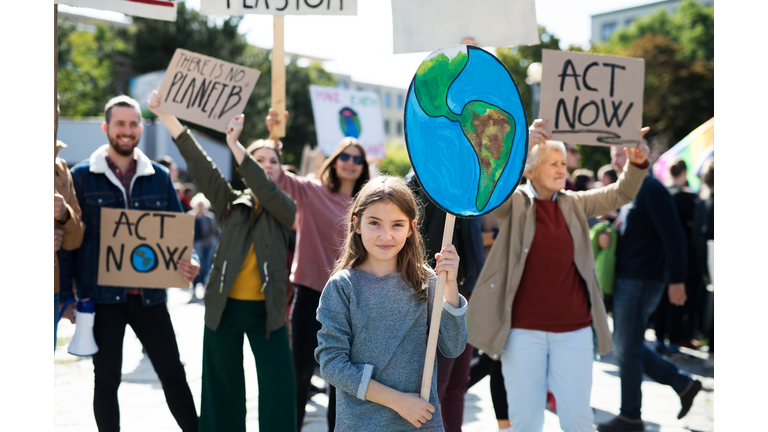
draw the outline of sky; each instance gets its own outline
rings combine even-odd
[[[418,66],[429,52],[392,55],[392,23],[391,2],[387,0],[358,0],[358,16],[285,16],[284,48],[287,52],[328,59],[323,65],[329,72],[351,76],[354,81],[407,89]],[[645,0],[535,0],[537,22],[561,40],[561,48],[565,49],[571,44],[588,48],[591,31],[591,15],[656,2]],[[267,15],[248,15],[242,21],[239,29],[253,46],[271,48],[273,43],[272,17]],[[59,5],[60,11],[126,22],[130,19],[119,13]],[[189,7],[199,10],[200,0],[185,0]]]

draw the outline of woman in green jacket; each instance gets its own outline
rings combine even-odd
[[[175,116],[162,113],[160,94],[154,90],[148,105],[167,127],[200,190],[211,201],[211,207],[220,222],[221,232],[204,298],[205,316],[200,431],[245,431],[246,408],[243,363],[243,336],[247,335],[256,361],[259,390],[259,431],[296,431],[295,379],[285,320],[287,301],[287,239],[295,218],[296,206],[291,197],[276,186],[269,177],[270,171],[280,167],[280,152],[268,141],[259,141],[247,150],[238,142],[244,119],[242,115],[232,119],[227,131],[227,143],[238,165],[238,170],[249,189],[241,191],[234,190],[187,129],[183,127]]]

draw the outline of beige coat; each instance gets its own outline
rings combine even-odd
[[[60,149],[67,146],[58,140],[55,145],[54,184],[54,188],[55,192],[63,196],[70,216],[66,223],[62,224],[54,219],[54,228],[58,228],[63,230],[63,235],[61,247],[67,250],[72,250],[76,249],[81,245],[85,228],[80,207],[76,197],[71,175],[65,161],[57,156]],[[59,266],[57,254],[54,253],[55,266],[54,269],[54,294],[58,293],[60,288],[60,283]]]
[[[493,359],[498,359],[511,329],[513,303],[526,262],[527,254],[535,234],[535,203],[533,194],[528,187],[520,187],[493,214],[498,218],[500,230],[473,291],[466,315],[466,324],[469,335],[468,343],[483,351]],[[587,287],[591,306],[592,326],[597,336],[599,354],[607,353],[613,349],[610,331],[607,324],[607,317],[596,273],[587,219],[615,210],[634,199],[648,170],[628,164],[616,183],[600,188],[582,192],[560,191],[557,195],[556,200],[572,236],[574,249],[574,262]]]

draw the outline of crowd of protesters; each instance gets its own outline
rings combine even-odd
[[[66,145],[55,142],[55,331],[61,315],[76,323],[75,304],[91,301],[95,310],[94,338],[100,350],[94,356],[94,414],[99,431],[120,430],[118,388],[121,381],[122,347],[126,324],[133,328],[157,372],[170,410],[182,431],[245,430],[246,405],[242,346],[247,335],[258,369],[260,431],[302,430],[306,404],[314,391],[328,392],[328,430],[336,429],[337,399],[346,401],[337,408],[347,425],[350,404],[367,413],[357,399],[395,409],[386,391],[374,385],[378,371],[365,369],[358,394],[349,394],[350,384],[318,390],[309,382],[317,368],[351,360],[354,347],[328,354],[327,338],[339,316],[331,311],[322,325],[318,318],[326,287],[342,283],[331,271],[343,252],[356,263],[349,245],[364,213],[350,214],[350,206],[375,205],[379,191],[406,190],[387,179],[357,196],[372,177],[363,146],[353,138],[345,138],[316,173],[304,178],[281,164],[281,140],[274,135],[244,147],[238,140],[245,120],[241,115],[231,120],[225,139],[247,188],[235,190],[188,130],[173,116],[162,113],[160,97],[155,91],[147,104],[169,131],[195,184],[180,184],[175,162],[166,156],[153,163],[137,147],[143,129],[138,102],[123,95],[106,103],[104,130],[109,142],[69,171],[57,152]],[[451,325],[463,327],[465,312],[468,341],[452,340],[453,348],[436,354],[438,409],[427,403],[418,414],[395,411],[413,425],[428,430],[461,431],[465,391],[488,374],[499,430],[541,431],[545,408],[556,410],[564,431],[643,431],[641,382],[644,373],[660,383],[669,385],[681,398],[680,418],[686,415],[703,384],[672,362],[684,347],[698,350],[705,339],[710,349],[704,368],[714,368],[713,320],[707,312],[708,243],[714,240],[714,161],[704,164],[700,194],[688,187],[688,168],[682,160],[670,165],[671,184],[665,186],[653,177],[646,140],[627,148],[611,147],[612,162],[596,172],[581,168],[577,145],[554,141],[538,119],[531,126],[525,180],[502,206],[484,218],[458,220],[450,250],[440,248],[446,214],[428,200],[415,175],[407,176],[410,194],[420,206],[409,218],[407,232],[417,237],[419,260],[433,269],[446,268],[457,290],[445,307],[454,317]],[[194,292],[204,292],[205,315],[201,409],[197,416],[166,304],[166,291],[100,285],[97,280],[101,207],[182,211],[195,216],[194,254],[177,267]],[[593,359],[612,351],[618,356],[621,384],[621,412],[609,421],[595,426],[590,401]],[[271,110],[266,120],[269,131],[288,119]],[[656,331],[656,350],[643,344],[648,326]],[[359,301],[333,293],[324,303]]]

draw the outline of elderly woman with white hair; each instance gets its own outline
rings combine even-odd
[[[590,403],[594,350],[593,330],[597,343],[597,353],[608,353],[612,348],[611,335],[596,273],[587,219],[612,211],[633,200],[647,172],[648,145],[643,140],[627,151],[628,163],[617,182],[601,188],[577,192],[564,190],[567,173],[566,152],[562,142],[547,140],[552,137],[542,127],[544,120],[536,120],[530,128],[529,152],[525,172],[528,183],[520,187],[493,213],[499,220],[500,230],[477,282],[466,317],[470,343],[501,363],[507,395],[509,418],[516,432],[537,432],[543,429],[546,394],[548,388],[555,396],[560,424],[564,431],[595,431]]]

